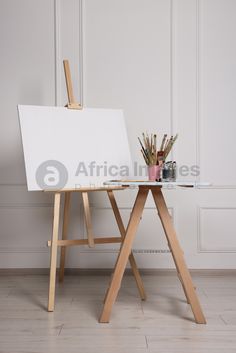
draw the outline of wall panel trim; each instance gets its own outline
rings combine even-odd
[[[204,207],[198,206],[197,211],[197,252],[200,253],[220,253],[218,254],[227,253],[236,253],[236,248],[228,249],[219,249],[221,248],[215,249],[216,248],[212,249],[209,248],[207,249],[203,247],[202,236],[202,226],[201,211],[204,210],[236,210],[236,207],[214,207],[207,206],[209,207]]]
[[[196,0],[196,163],[200,168],[200,173],[202,169],[201,156],[201,151],[200,147],[201,141],[200,142],[201,132],[201,77],[201,52],[202,54],[201,45],[201,8],[202,0]],[[236,184],[231,185],[222,183],[223,184],[215,184],[211,186],[207,187],[207,189],[236,189]]]

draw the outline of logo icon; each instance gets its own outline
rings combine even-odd
[[[49,189],[61,189],[66,185],[68,178],[68,173],[66,167],[60,162],[56,160],[49,160],[40,164],[36,172],[36,181],[39,187],[44,190]]]

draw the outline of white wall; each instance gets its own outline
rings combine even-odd
[[[214,183],[211,187],[204,190],[172,190],[164,192],[190,268],[236,268],[236,242],[234,222],[236,214],[236,167],[234,161],[234,141],[236,105],[236,43],[234,37],[236,29],[236,2],[232,0],[98,0],[73,0],[0,0],[0,39],[1,49],[0,82],[1,92],[0,96],[2,113],[0,119],[0,267],[49,267],[49,251],[46,247],[46,240],[50,238],[52,215],[52,198],[41,193],[27,192],[26,187],[22,152],[16,108],[17,103],[26,104],[63,105],[66,101],[65,86],[62,67],[62,58],[69,58],[78,98],[87,106],[118,108],[124,108],[133,157],[140,160],[137,136],[149,127],[150,131],[167,132],[180,132],[173,156],[180,164],[201,166],[201,179]],[[139,266],[145,268],[167,268],[173,265],[151,197],[147,205],[134,246]],[[70,249],[68,267],[112,267],[117,249],[113,244],[91,250],[85,247]],[[92,197],[95,231],[99,234],[118,234],[106,196],[100,193]],[[72,238],[84,233],[83,216],[79,198],[74,195],[70,232]],[[134,191],[117,192],[117,198],[125,220],[128,218],[135,195]]]

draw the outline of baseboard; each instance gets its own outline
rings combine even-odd
[[[0,269],[0,276],[15,276],[36,275],[49,275],[49,268],[9,268],[7,269]],[[65,275],[69,275],[73,276],[77,275],[84,276],[108,276],[112,274],[113,269],[88,269],[70,268],[66,268],[65,271]],[[191,269],[190,271],[194,276],[194,274],[202,276],[211,276],[209,277],[215,276],[236,275],[236,269]],[[177,270],[173,269],[140,269],[141,275],[145,276],[155,275],[160,276],[175,275]],[[131,269],[126,269],[125,274],[129,275],[133,274]]]

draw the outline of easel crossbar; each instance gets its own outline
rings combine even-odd
[[[89,244],[88,239],[73,239],[69,240],[58,240],[57,242],[57,246],[64,246],[87,245]],[[94,243],[97,244],[118,243],[120,243],[122,242],[122,238],[120,237],[100,237],[98,238],[94,238]],[[51,247],[52,243],[51,241],[48,241],[47,244],[48,247]]]

